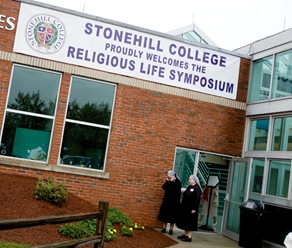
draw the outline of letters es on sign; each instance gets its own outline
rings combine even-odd
[[[16,18],[12,17],[9,17],[4,15],[0,13],[0,29],[5,29],[9,31],[11,31],[15,29],[15,22]]]

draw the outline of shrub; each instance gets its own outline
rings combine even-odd
[[[74,238],[76,239],[83,238],[91,236],[95,234],[96,226],[96,220],[87,220],[85,221],[80,221],[76,223],[70,223],[60,226],[59,230],[60,234],[64,237]]]
[[[63,237],[76,238],[74,239],[85,238],[94,235],[96,230],[96,218],[91,220],[80,221],[75,223],[69,223],[61,226],[60,225],[59,232]],[[110,233],[109,232],[108,230],[113,230],[113,226],[107,219],[106,224],[106,233]],[[109,234],[108,238],[112,236],[113,235]],[[106,238],[107,240],[107,236],[106,234]]]
[[[107,217],[108,221],[109,221],[113,224],[124,224],[129,226],[133,226],[134,225],[133,221],[129,219],[127,215],[126,215],[116,208],[110,208],[108,212],[108,216]]]
[[[113,224],[124,225],[121,229],[121,234],[124,235],[131,236],[133,232],[133,228],[134,224],[132,220],[129,219],[126,215],[116,208],[109,208],[106,223],[106,228],[105,241],[113,241],[117,236],[117,232],[115,228],[114,230]],[[59,231],[63,237],[77,238],[83,238],[91,236],[95,234],[96,226],[96,219],[91,220],[81,221],[75,223],[71,223],[60,226]],[[126,229],[122,230],[124,226]],[[125,227],[129,225],[131,227]]]
[[[39,179],[36,188],[35,192],[34,190],[35,198],[38,200],[42,200],[51,202],[55,204],[60,204],[64,201],[68,199],[68,193],[66,189],[64,184],[60,183],[56,183],[54,177],[50,177],[46,180],[42,179]]]

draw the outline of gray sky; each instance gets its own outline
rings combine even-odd
[[[188,25],[195,24],[220,47],[225,49],[232,50],[287,29],[292,28],[292,0],[196,0],[183,0],[179,1],[159,0],[149,0],[145,1],[129,0],[108,0],[104,1],[90,0],[39,0],[39,1],[101,17],[165,33]]]

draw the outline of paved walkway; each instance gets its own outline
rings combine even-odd
[[[177,236],[182,235],[183,231],[179,229],[175,228],[174,227],[174,231],[173,235],[169,235],[168,233],[164,234],[165,235],[173,239],[179,243],[170,247],[171,248],[234,248],[234,247],[238,248],[238,242],[237,242],[226,237],[221,234],[220,234],[213,232],[207,232],[201,231],[193,232],[192,238],[192,242],[184,242],[178,239],[177,240]]]

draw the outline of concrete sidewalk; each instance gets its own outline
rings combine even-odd
[[[168,235],[170,234],[166,233],[164,235],[178,242],[179,243],[170,247],[171,248],[195,248],[193,247],[200,248],[224,248],[239,247],[237,242],[215,232],[209,232],[201,231],[193,232],[192,238],[192,242],[184,242],[178,239],[177,240],[177,236],[182,235],[183,231],[179,229],[175,228],[174,227],[174,231],[173,235]],[[157,229],[157,231],[161,231],[159,230]]]

